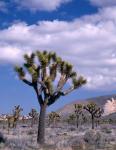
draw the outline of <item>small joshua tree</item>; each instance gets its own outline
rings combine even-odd
[[[75,90],[86,84],[86,80],[81,76],[77,76],[76,72],[73,70],[73,66],[69,63],[63,60],[62,59],[62,58],[57,56],[56,53],[52,52],[42,51],[44,52],[38,51],[34,53],[33,53],[30,55],[25,54],[24,56],[25,62],[23,66],[24,67],[17,66],[15,67],[15,71],[17,72],[19,77],[22,81],[28,85],[33,88],[37,96],[38,104],[39,102],[40,108],[38,130],[37,142],[40,144],[44,144],[45,140],[45,121],[46,111],[47,107],[48,107],[57,101],[61,96],[65,96]],[[69,87],[65,86],[68,80],[71,80],[72,82],[72,86]],[[29,75],[30,73],[31,80],[28,80],[26,77],[27,72]],[[64,90],[64,86],[68,88]],[[57,83],[56,85],[56,81],[59,81]],[[58,77],[60,77],[59,80],[58,79]]]
[[[109,124],[112,124],[113,123],[113,119],[109,118],[108,120]]]
[[[49,124],[53,123],[54,127],[56,124],[56,122],[60,121],[60,115],[59,114],[55,112],[51,112],[49,115]]]
[[[24,110],[20,107],[20,105],[17,106],[15,106],[15,108],[13,110],[13,114],[9,116],[8,114],[7,116],[8,124],[8,128],[12,127],[15,128],[16,128],[17,122],[18,121],[20,116],[20,112]]]
[[[83,114],[82,112],[82,120],[84,125],[87,121],[87,117],[84,112]]]
[[[32,107],[30,114],[29,112],[29,116],[33,119],[31,119],[31,127],[33,127],[33,126],[36,122],[38,119],[38,114],[36,110],[37,109],[33,109]]]
[[[70,114],[67,119],[68,124],[72,123],[71,124],[74,122],[75,122],[75,118],[76,118],[75,114]]]
[[[89,102],[85,107],[84,105],[84,109],[88,111],[91,115],[92,127],[93,130],[94,128],[95,118],[100,118],[103,113],[103,109],[101,109],[101,108],[97,106],[97,104],[93,102]]]
[[[83,108],[82,104],[74,104],[75,111],[76,119],[76,124],[78,129],[79,123],[79,119],[81,114],[82,115]]]

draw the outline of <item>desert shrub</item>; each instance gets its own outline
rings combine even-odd
[[[116,144],[113,145],[113,150],[116,150]]]
[[[55,145],[45,144],[39,148],[41,149],[39,150],[56,150],[56,146]]]
[[[79,137],[76,137],[72,138],[71,142],[71,146],[72,150],[84,150],[85,149],[85,145],[83,139]]]
[[[95,144],[95,131],[91,130],[90,130],[86,132],[84,136],[84,141],[89,144],[91,145]]]
[[[70,126],[69,131],[75,131],[77,129],[75,127],[71,127]]]
[[[104,125],[102,126],[101,127],[101,131],[108,134],[112,133],[111,129],[108,125]]]
[[[104,146],[108,141],[108,140],[107,136],[99,132],[97,132],[95,136],[95,144],[96,148],[104,148]]]
[[[6,141],[6,146],[13,150],[25,150],[27,146],[27,140],[26,139],[22,139],[14,138],[16,139],[12,138],[14,139],[10,139]]]
[[[31,130],[29,130],[27,134],[29,135],[33,135],[35,133]]]
[[[110,143],[112,139],[113,138],[109,137],[106,133],[103,133],[99,131],[93,131],[89,130],[91,131],[87,131],[84,136],[84,140],[86,144],[86,145],[90,145],[90,146],[94,145],[96,149],[105,149],[105,146],[110,145]]]

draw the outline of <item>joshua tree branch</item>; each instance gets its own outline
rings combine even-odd
[[[38,89],[35,85],[34,89],[37,95],[38,101],[41,107],[42,103],[43,105],[44,103],[41,93],[40,95],[41,92],[39,88],[39,91]]]
[[[48,102],[48,106],[52,104],[58,99],[59,99],[60,96],[64,96],[70,93],[74,90],[74,87],[70,87],[68,90],[64,91],[58,91],[53,94],[53,96],[51,96]]]
[[[85,106],[84,109],[91,113],[93,112],[88,108]]]
[[[67,80],[66,75],[64,75],[62,74],[59,81],[57,85],[57,88],[55,92],[54,93],[54,94],[61,91],[65,84]]]
[[[48,100],[47,106],[48,105],[49,106],[53,104],[56,100],[60,98],[60,96],[63,96],[63,93],[61,91],[56,94],[54,94],[51,96],[50,97]]]
[[[30,86],[34,86],[33,85],[31,82],[24,78],[21,78],[21,80],[25,83]]]

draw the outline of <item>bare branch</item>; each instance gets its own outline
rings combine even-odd
[[[41,106],[44,102],[43,101],[43,100],[41,92],[42,89],[40,87],[39,91],[38,88],[35,86],[34,85],[34,89],[37,95],[38,101]]]
[[[85,106],[84,105],[84,109],[90,112],[90,109],[89,109]]]
[[[21,80],[25,83],[30,86],[33,86],[33,84],[29,81],[23,77],[20,77]]]

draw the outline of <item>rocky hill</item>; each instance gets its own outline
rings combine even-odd
[[[106,112],[107,110],[107,115],[113,113],[115,113],[116,111],[116,94],[113,95],[109,95],[96,97],[91,98],[83,100],[78,100],[74,101],[71,103],[66,105],[57,111],[58,112],[63,115],[67,115],[73,112],[74,110],[74,106],[73,105],[77,103],[78,104],[79,103],[83,104],[87,104],[88,102],[93,101],[98,105],[103,108],[104,108],[107,103],[107,105],[106,110],[107,108]],[[113,97],[114,101],[112,103],[112,99]],[[109,102],[110,100],[110,104]],[[115,101],[115,105],[114,103]],[[114,108],[111,108],[112,107]]]
[[[116,112],[114,113],[112,113],[106,116],[104,116],[104,119],[106,119],[109,120],[107,119],[116,120]]]

